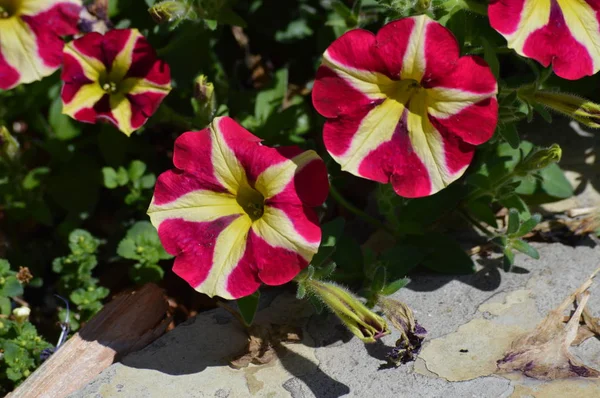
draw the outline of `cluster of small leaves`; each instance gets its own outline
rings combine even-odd
[[[8,261],[4,259],[0,259],[0,313],[2,316],[6,316],[10,315],[12,308],[10,298],[20,296],[23,294],[23,286],[21,281],[19,281],[17,272],[12,270]]]
[[[71,232],[69,236],[69,246],[71,253],[67,256],[54,259],[52,266],[53,271],[59,274],[58,291],[72,302],[76,307],[71,312],[69,322],[71,330],[77,330],[82,322],[87,321],[102,308],[102,300],[108,296],[109,292],[107,288],[98,285],[98,279],[92,276],[92,271],[97,265],[97,259],[96,255],[98,248],[102,242],[94,237],[88,231],[78,229]],[[58,316],[60,321],[65,320],[66,309],[61,309]]]
[[[39,336],[36,329],[28,320],[12,317],[12,299],[23,294],[23,285],[32,277],[22,269],[20,273],[10,269],[9,261],[0,258],[0,393],[9,392],[3,388],[11,388],[27,377],[40,363],[39,353],[51,345]]]
[[[244,20],[237,14],[233,11],[232,7],[235,3],[235,0],[165,0],[157,2],[153,0],[145,0],[150,7],[149,11],[151,15],[157,23],[169,23],[172,29],[176,28],[182,21],[203,22],[206,27],[211,30],[217,29],[218,24],[224,24],[238,26],[245,26]]]
[[[147,202],[147,194],[151,188],[153,188],[156,181],[156,176],[152,173],[146,173],[147,167],[145,163],[139,160],[133,160],[127,169],[121,166],[117,169],[110,167],[104,167],[102,170],[104,182],[104,186],[109,189],[115,189],[119,187],[128,187],[129,191],[124,200],[126,204],[130,205],[139,202]]]
[[[514,250],[521,252],[535,259],[539,259],[539,254],[537,250],[521,238],[531,232],[541,220],[541,214],[534,214],[525,220],[521,220],[518,210],[514,209],[510,209],[508,218],[508,222],[505,234],[496,237],[492,241],[500,246],[504,255],[504,269],[510,271],[514,264]]]
[[[148,282],[156,282],[162,280],[165,271],[158,264],[160,260],[166,260],[172,258],[164,249],[160,241],[156,230],[149,221],[141,221],[135,223],[127,232],[126,236],[119,244],[117,250],[117,254],[124,258],[137,261],[129,270],[129,274],[134,283],[141,284]]]

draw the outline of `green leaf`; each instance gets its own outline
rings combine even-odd
[[[518,230],[520,222],[519,215],[519,211],[516,209],[511,208],[509,211],[508,218],[507,234],[512,234],[514,233]]]
[[[8,297],[0,296],[0,314],[4,315],[8,315],[7,316],[11,314],[11,302],[9,298]]]
[[[0,276],[3,276],[11,272],[10,269],[10,264],[8,260],[4,259],[0,259]]]
[[[62,101],[59,95],[51,102],[49,110],[48,121],[57,139],[65,141],[70,140],[80,135],[81,131],[80,124],[77,123],[67,115],[62,114]]]
[[[532,217],[523,222],[517,231],[514,235],[514,236],[518,237],[526,235],[528,233],[534,229],[537,224],[541,221],[542,217],[539,213],[537,213],[530,216]]]
[[[29,171],[22,181],[22,185],[24,189],[29,190],[33,190],[41,184],[41,178],[44,176],[49,174],[51,170],[47,167],[39,167],[33,169]]]
[[[129,181],[129,174],[127,170],[123,167],[119,167],[116,173],[116,181],[119,186],[126,186]]]
[[[362,272],[363,266],[363,254],[360,245],[352,238],[347,235],[343,235],[339,240],[335,251],[332,256],[333,260],[338,265],[338,271],[344,273],[349,273]]]
[[[506,197],[498,201],[500,204],[507,208],[515,208],[518,212],[520,217],[524,219],[530,217],[530,212],[528,207],[526,203],[517,195],[513,194]]]
[[[517,149],[520,144],[520,140],[517,128],[514,123],[502,123],[498,125],[498,132],[502,137],[510,146],[512,148]]]
[[[389,264],[388,269],[388,279],[392,280],[402,278],[408,274],[413,269],[419,265],[428,254],[428,249],[423,247],[423,244],[418,242],[414,244],[404,242],[384,251],[380,255],[380,260]],[[418,241],[421,238],[417,238]]]
[[[13,297],[19,296],[23,294],[23,288],[21,284],[15,276],[10,276],[5,278],[5,281],[0,290],[0,296]]]
[[[306,288],[303,283],[298,283],[297,288],[296,298],[300,300],[301,299],[303,299],[306,295]]]
[[[288,68],[282,68],[275,73],[273,82],[270,87],[259,92],[256,97],[255,107],[255,111],[254,113],[256,118],[261,124],[265,122],[272,113],[276,112],[281,107],[287,91],[288,81]]]
[[[381,266],[377,267],[374,273],[373,278],[371,285],[371,289],[372,291],[377,293],[381,292],[386,285],[386,267],[384,266]]]
[[[136,259],[136,260],[140,258],[139,254],[136,251],[137,246],[134,240],[126,237],[118,244],[117,250],[117,254],[122,257],[128,259]]]
[[[492,210],[488,201],[484,199],[482,200],[478,200],[472,201],[468,203],[468,208],[471,213],[478,219],[495,228],[497,228],[497,223],[496,216]]]
[[[134,181],[135,181],[139,179],[143,176],[145,172],[147,167],[145,163],[139,160],[133,160],[130,164],[128,170],[128,174],[129,180]]]
[[[237,298],[237,303],[239,311],[246,326],[250,326],[254,319],[255,314],[257,310],[260,296],[260,292],[256,291],[254,294],[238,299]]]
[[[391,295],[395,293],[399,290],[407,285],[410,281],[411,280],[407,278],[403,278],[394,281],[389,284],[382,289],[381,292],[382,295],[387,296]]]
[[[483,47],[484,53],[484,59],[489,66],[493,74],[497,80],[499,79],[500,67],[499,61],[494,46],[490,44],[488,40],[486,40],[484,36],[480,36],[480,41]]]
[[[314,256],[311,262],[312,266],[318,267],[322,266],[326,261],[333,254],[336,249],[336,244],[343,232],[345,222],[342,216],[322,225],[322,240],[318,251]]]
[[[535,259],[539,259],[540,257],[539,252],[533,247],[523,240],[519,239],[511,240],[511,244],[514,249],[529,256],[530,257]]]
[[[547,123],[552,123],[552,116],[548,110],[542,105],[537,103],[533,103],[532,106],[543,118]]]
[[[130,268],[129,271],[130,278],[137,284],[141,284],[153,282],[160,282],[164,277],[164,271],[159,265],[151,263],[147,263],[143,264],[136,264],[136,266]]]
[[[541,189],[547,194],[553,197],[562,199],[570,197],[574,195],[574,191],[570,183],[565,176],[563,172],[557,164],[552,164],[540,171],[540,175],[542,178]]]
[[[109,167],[103,167],[102,170],[104,185],[105,187],[109,189],[113,189],[117,187],[119,185],[117,181],[117,176],[116,172],[113,168]]]
[[[513,268],[515,255],[509,247],[505,247],[503,252],[504,254],[503,263],[503,267],[505,271],[508,271]]]
[[[141,188],[145,189],[149,189],[154,187],[156,180],[156,178],[154,174],[148,174],[143,176],[142,176],[140,180],[139,179]]]

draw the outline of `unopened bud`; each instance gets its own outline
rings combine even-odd
[[[15,308],[12,312],[13,315],[17,324],[21,324],[25,323],[28,319],[31,312],[31,311],[29,307],[22,306],[22,307]]]
[[[379,338],[390,333],[388,326],[384,319],[369,309],[355,296],[347,290],[336,284],[329,282],[324,282],[313,279],[307,282],[307,288],[325,303],[329,309],[343,322],[350,331],[364,342],[369,343],[373,343]]]
[[[522,161],[517,167],[517,174],[527,174],[528,172],[542,169],[552,164],[560,161],[562,154],[562,150],[558,144],[553,144],[547,148],[534,148]]]
[[[162,2],[157,3],[148,10],[155,22],[159,24],[185,19],[187,16],[189,11],[189,7],[182,1],[172,0],[160,1]]]
[[[19,153],[19,144],[17,140],[12,136],[6,127],[2,126],[0,129],[0,158],[1,158],[7,161],[12,161],[18,157]]]
[[[194,97],[192,100],[192,104],[197,118],[196,122],[200,125],[208,124],[212,119],[216,111],[216,100],[213,83],[209,82],[207,76],[202,74],[195,79],[193,89]]]
[[[600,105],[581,97],[575,95],[557,92],[543,91],[537,91],[532,94],[533,101],[542,104],[549,108],[572,118],[576,121],[591,128],[600,128]]]

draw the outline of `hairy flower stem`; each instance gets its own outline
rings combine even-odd
[[[354,205],[341,195],[341,194],[334,185],[330,184],[330,195],[343,207],[354,214],[358,217],[367,222],[377,229],[381,229],[385,231],[394,236],[396,236],[397,232],[393,230],[393,229],[376,218],[371,216]]]

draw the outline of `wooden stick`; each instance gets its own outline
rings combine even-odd
[[[142,348],[163,334],[171,319],[167,314],[168,304],[162,290],[156,284],[148,284],[135,291],[120,294],[109,303],[78,332],[61,347],[14,391],[8,396],[12,398],[36,397],[58,398],[65,397],[83,387],[121,356]]]

